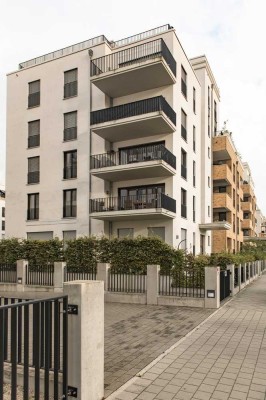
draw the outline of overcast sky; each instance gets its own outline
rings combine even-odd
[[[112,0],[91,1],[84,0],[0,0],[0,43],[1,47],[0,72],[0,185],[5,179],[5,123],[6,73],[16,70],[19,63],[78,42],[103,34],[110,40],[116,40],[168,23],[173,26],[189,58],[203,54],[207,56],[221,92],[221,103],[220,128],[224,120],[228,120],[228,129],[233,132],[233,139],[244,161],[248,162],[252,171],[258,204],[266,215],[266,147],[265,143],[266,91],[266,48],[265,44],[266,32],[266,0],[260,0],[136,0],[132,1]]]

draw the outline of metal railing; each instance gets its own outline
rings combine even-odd
[[[239,278],[240,268],[235,267],[234,270],[234,288],[238,287],[239,285]]]
[[[85,266],[73,267],[66,266],[65,268],[64,275],[64,280],[65,282],[69,281],[80,280],[96,280],[97,278],[97,268],[96,266],[92,267]]]
[[[91,169],[96,169],[115,166],[149,161],[158,160],[163,160],[175,169],[176,167],[176,158],[164,145],[160,144],[156,145],[144,145],[137,147],[125,149],[116,152],[112,151],[103,154],[93,155],[91,156],[90,161]]]
[[[64,167],[63,172],[63,178],[66,179],[76,178],[77,176],[77,164],[73,164],[73,165],[66,167]]]
[[[40,145],[40,134],[36,135],[33,135],[28,137],[28,148],[37,147]]]
[[[54,265],[40,265],[42,266],[36,265],[26,265],[26,285],[47,286],[53,286],[54,284]]]
[[[68,323],[68,300],[67,296],[62,296],[47,299],[26,301],[19,299],[0,298],[0,400],[4,399],[3,395],[4,387],[4,375],[7,364],[5,363],[10,363],[11,371],[10,375],[11,399],[14,400],[18,398],[17,383],[18,385],[18,365],[20,365],[20,371],[23,375],[21,383],[23,386],[23,400],[29,399],[29,382],[32,378],[30,374],[30,367],[34,369],[34,399],[38,400],[42,398],[49,399],[52,394],[50,390],[51,383],[50,380],[53,379],[53,399],[58,400],[62,398],[67,398],[67,373],[68,351],[67,335]],[[39,396],[42,389],[44,395]],[[63,377],[59,380],[59,373]],[[41,369],[45,370],[41,373]]]
[[[17,268],[16,264],[0,264],[0,283],[17,283]]]
[[[32,172],[29,172],[28,174],[28,178],[27,183],[30,184],[35,183],[39,183],[40,179],[40,171],[36,171]]]
[[[64,129],[64,141],[68,141],[73,140],[77,138],[77,127],[70,127],[72,128],[68,128]]]
[[[90,73],[91,77],[99,75],[106,72],[113,71],[126,66],[142,63],[148,60],[151,60],[159,57],[163,57],[171,70],[176,77],[176,62],[170,51],[165,43],[163,39],[157,39],[152,41],[139,45],[132,47],[101,57],[92,60]]]
[[[168,24],[165,24],[165,25],[137,34],[111,43],[111,47],[118,47],[128,45],[134,42],[146,39],[146,38],[166,32],[171,29],[173,29],[173,27]]]
[[[196,268],[198,269],[190,268],[174,268],[168,272],[160,272],[159,279],[159,295],[167,296],[188,297],[205,298],[205,273],[204,269]]]
[[[130,103],[120,105],[91,112],[91,125],[98,124],[110,121],[127,118],[140,115],[159,111],[160,112],[164,112],[167,117],[171,120],[174,125],[176,125],[176,114],[175,112],[168,103],[163,96],[158,96],[156,97],[150,98]]]
[[[141,274],[129,272],[109,271],[108,276],[108,291],[114,292],[137,293],[145,293],[147,289],[146,282],[147,278],[146,274]]]
[[[99,212],[129,210],[149,209],[154,208],[164,208],[167,210],[176,213],[176,201],[168,196],[164,194],[150,194],[148,195],[137,195],[131,196],[113,197],[105,198],[91,199],[90,206],[91,212]]]

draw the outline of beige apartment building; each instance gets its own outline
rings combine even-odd
[[[6,237],[23,237],[45,239],[56,237],[66,239],[86,235],[104,235],[111,237],[159,236],[168,243],[194,253],[211,253],[212,230],[228,228],[227,224],[212,222],[212,136],[217,132],[220,95],[215,79],[205,56],[188,59],[173,27],[167,25],[110,43],[103,35],[22,63],[17,71],[7,75],[7,110]]]
[[[213,137],[213,221],[223,223],[226,229],[218,231],[214,231],[213,236],[212,252],[236,252],[240,250],[243,242],[243,233],[242,229],[243,219],[243,212],[241,207],[243,196],[242,184],[243,180],[244,168],[232,139],[232,134],[227,131],[223,131]]]
[[[254,190],[254,181],[253,181],[250,168],[247,162],[243,162],[244,170],[244,178],[242,186],[243,196],[242,208],[243,214],[243,221],[242,225],[243,235],[246,240],[249,237],[257,237],[256,228],[257,221],[256,216],[256,211],[257,207],[256,202],[256,198]]]

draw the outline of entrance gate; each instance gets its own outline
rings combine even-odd
[[[224,271],[220,271],[220,302],[229,296],[230,296],[231,291],[230,290],[230,274],[231,274],[230,270],[226,270]]]

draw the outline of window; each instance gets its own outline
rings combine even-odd
[[[193,222],[195,222],[196,218],[196,199],[194,195],[193,197]]]
[[[235,183],[236,179],[236,168],[234,163],[233,165],[233,180]]]
[[[208,217],[210,217],[210,206],[208,206]]]
[[[187,154],[182,148],[181,150],[181,176],[185,179],[187,179]]]
[[[122,239],[125,238],[133,238],[134,236],[134,229],[132,228],[121,228],[117,229],[117,234],[118,238]]]
[[[208,147],[208,157],[210,160],[210,147]]]
[[[5,215],[5,207],[2,207],[2,216],[4,219]]]
[[[196,128],[197,127],[193,126],[193,151],[196,152]]]
[[[185,97],[186,99],[187,97],[187,74],[184,68],[183,67],[182,65],[181,68],[181,91]]]
[[[214,131],[216,134],[217,130],[217,104],[215,100],[214,102]]]
[[[237,188],[239,188],[239,184],[240,180],[239,177],[239,173],[237,170]]]
[[[243,229],[243,235],[245,236],[249,236],[249,229]]]
[[[64,179],[69,179],[78,177],[77,176],[77,151],[75,150],[73,151],[64,152],[64,171],[63,175]]]
[[[210,189],[210,176],[208,176],[208,186]]]
[[[75,189],[72,189],[68,190],[64,190],[63,193],[63,217],[65,218],[72,217],[76,217],[77,213],[76,200],[77,194],[77,190]]]
[[[219,212],[219,221],[226,221],[226,212]]]
[[[36,121],[32,121],[28,122],[28,148],[37,147],[40,145],[40,120],[34,120]]]
[[[196,184],[196,163],[197,162],[193,161],[193,185],[195,188]]]
[[[76,230],[70,230],[66,231],[63,231],[63,241],[65,242],[69,240],[72,240],[76,239]]]
[[[179,244],[180,246],[178,247],[184,250],[186,250],[187,244],[187,230],[182,228],[181,229],[181,240]]]
[[[181,109],[181,135],[184,140],[187,140],[187,116],[185,112]]]
[[[196,252],[195,248],[196,238],[195,232],[193,232],[193,254],[195,257]]]
[[[5,229],[5,221],[2,221],[2,231],[6,230]]]
[[[161,238],[164,242],[165,240],[165,227],[148,227],[148,237],[155,237],[153,236]]]
[[[28,105],[28,109],[29,108],[35,107],[40,105],[40,80],[35,80],[37,81],[30,82],[29,85]]]
[[[210,138],[210,88],[208,85],[208,135]]]
[[[196,90],[193,86],[193,112],[196,113]]]
[[[78,87],[77,83],[78,75],[78,69],[74,69],[64,72],[64,98],[67,98],[75,96],[78,94]]]
[[[35,193],[31,194],[28,194],[28,202],[27,219],[30,220],[35,220],[39,219],[39,193]]]
[[[234,188],[233,190],[233,205],[234,209],[236,205],[236,192]]]
[[[208,234],[208,246],[210,246],[210,236]]]
[[[235,234],[235,214],[233,214],[233,231]]]
[[[53,238],[53,231],[42,231],[40,232],[27,232],[27,239],[30,240],[40,240],[45,241],[52,240]]]
[[[243,215],[244,220],[245,219],[249,219],[250,217],[249,212],[244,212]]]
[[[30,184],[39,183],[40,179],[40,157],[30,157],[32,158],[28,158],[28,184]]]
[[[181,189],[181,217],[186,218],[187,218],[187,191],[182,188]]]
[[[239,218],[237,218],[237,234],[239,234]]]
[[[202,235],[201,233],[200,238],[200,253],[203,254],[205,253],[205,235]]]
[[[221,186],[223,187],[219,186],[218,191],[219,189],[219,193],[226,193],[227,189],[226,191],[226,186]]]
[[[64,141],[66,141],[73,140],[77,138],[77,111],[72,111],[74,112],[65,113],[64,116]]]

